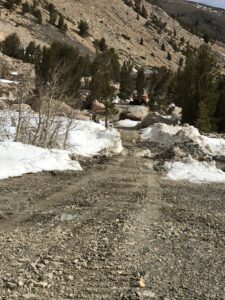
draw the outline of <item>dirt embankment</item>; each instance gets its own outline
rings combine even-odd
[[[1,257],[0,280],[0,299],[116,299],[171,299],[216,299],[225,299],[224,280],[225,272],[223,267],[225,239],[225,218],[224,185],[202,185],[180,184],[163,181],[152,169],[152,162],[147,159],[136,157],[133,153],[135,135],[128,133],[123,135],[128,151],[127,156],[96,160],[92,165],[84,164],[84,172],[78,174],[70,173],[50,173],[31,175],[0,181],[0,249]],[[142,150],[135,147],[136,152]]]

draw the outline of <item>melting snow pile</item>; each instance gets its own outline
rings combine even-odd
[[[74,120],[71,125],[68,137],[66,151],[62,150],[49,150],[25,144],[12,142],[14,141],[16,132],[15,121],[18,117],[18,113],[7,111],[0,111],[0,133],[2,141],[0,143],[0,179],[15,176],[19,176],[26,173],[34,173],[43,171],[60,170],[58,171],[69,170],[82,170],[78,162],[71,160],[70,155],[91,157],[102,152],[116,154],[120,153],[123,149],[120,134],[116,129],[106,129],[103,125],[88,121],[80,121]],[[66,125],[71,121],[64,118],[55,120],[62,125],[59,136],[57,140],[57,148],[63,149],[64,139],[67,128]],[[30,128],[38,126],[37,117],[32,115],[29,121]]]
[[[106,129],[103,125],[99,124],[89,121],[75,121],[75,126],[71,130],[69,136],[69,150],[71,154],[90,157],[95,155],[103,151],[110,153],[116,154],[121,153],[123,149],[121,139],[119,132],[115,129]]]
[[[201,162],[191,159],[193,158],[189,158],[187,159],[182,161],[176,162],[166,162],[165,164],[165,168],[167,172],[167,178],[173,180],[177,181],[178,180],[183,180],[195,183],[199,183],[220,182],[225,182],[225,172],[217,168],[214,161],[210,162]]]
[[[20,143],[16,143],[10,141],[0,142],[0,179],[4,179],[9,177],[20,176],[27,173],[35,173],[45,171],[51,171],[56,170],[60,171],[67,170],[78,171],[82,170],[82,169],[79,163],[70,159],[68,151],[58,150],[50,150],[37,147]]]
[[[209,162],[206,161],[210,159],[212,160],[221,157],[225,158],[225,140],[221,138],[213,138],[202,135],[199,132],[194,126],[175,126],[163,124],[156,124],[152,127],[147,128],[142,131],[141,139],[150,143],[158,147],[158,151],[161,152],[163,158],[166,157],[173,160],[170,162],[166,162],[164,166],[167,172],[167,178],[174,180],[187,180],[193,182],[225,182],[225,173],[216,167],[215,161]],[[194,158],[190,158],[191,155]]]
[[[200,134],[197,128],[190,126],[175,126],[158,123],[151,127],[147,128],[142,131],[141,140],[146,141],[153,142],[157,144],[163,149],[167,149],[176,145],[182,145],[186,144],[188,146],[193,147],[193,144],[197,145],[206,155],[219,156],[225,156],[225,140],[220,138],[211,138]]]

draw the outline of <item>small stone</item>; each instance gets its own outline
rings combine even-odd
[[[45,288],[49,285],[48,284],[47,282],[41,282],[43,281],[39,282],[36,282],[34,285],[37,287]]]
[[[23,294],[22,297],[23,299],[28,300],[37,300],[38,298],[33,294]]]
[[[74,277],[71,275],[69,275],[68,278],[70,281],[73,281]]]
[[[153,291],[145,290],[143,293],[143,297],[154,298],[155,297],[155,293],[151,292]]]
[[[140,278],[138,284],[140,288],[145,288],[145,283],[144,278]]]
[[[18,280],[18,286],[21,287],[25,284],[20,280],[19,282]]]

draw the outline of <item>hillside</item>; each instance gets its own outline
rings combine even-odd
[[[49,24],[49,13],[44,2],[39,5],[42,15],[43,20],[42,25],[37,24],[36,20],[30,13],[23,15],[21,13],[21,7],[19,4],[13,12],[4,7],[4,1],[0,2],[1,11],[0,20],[1,31],[0,36],[1,40],[11,33],[16,31],[25,45],[33,40],[42,45],[49,44],[54,40],[62,41],[77,47],[85,54],[94,55],[95,49],[93,43],[95,39],[105,38],[109,46],[113,46],[119,53],[122,59],[131,58],[137,65],[165,66],[176,69],[181,57],[183,56],[182,52],[188,42],[196,48],[202,43],[199,39],[182,28],[179,23],[167,15],[163,10],[144,1],[143,2],[147,10],[148,15],[147,19],[140,16],[137,19],[137,14],[132,7],[126,6],[122,0],[113,0],[109,3],[107,0],[96,1],[94,5],[92,1],[88,0],[73,1],[73,0],[64,1],[58,0],[51,1],[55,6],[58,12],[62,14],[66,19],[66,23],[68,27],[66,34],[61,31],[55,26]],[[78,33],[78,23],[81,19],[87,21],[90,26],[88,38],[82,38]],[[172,56],[172,60],[168,60],[168,51]],[[139,44],[142,37],[144,44]],[[162,44],[166,45],[163,52],[162,48]],[[148,20],[148,26],[145,25]]]
[[[149,0],[150,3],[157,5],[167,12],[171,16],[177,20],[180,24],[193,33],[200,36],[206,34],[212,39],[217,40],[221,42],[225,42],[225,11],[222,9],[184,0]]]

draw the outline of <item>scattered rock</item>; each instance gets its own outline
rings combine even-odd
[[[141,121],[148,115],[149,111],[148,107],[144,106],[138,106],[132,105],[134,106],[128,105],[124,106],[121,106],[119,109],[120,113],[119,118],[121,120],[129,119],[135,121]]]
[[[141,288],[145,288],[145,282],[144,278],[140,278],[138,282],[138,286]]]

